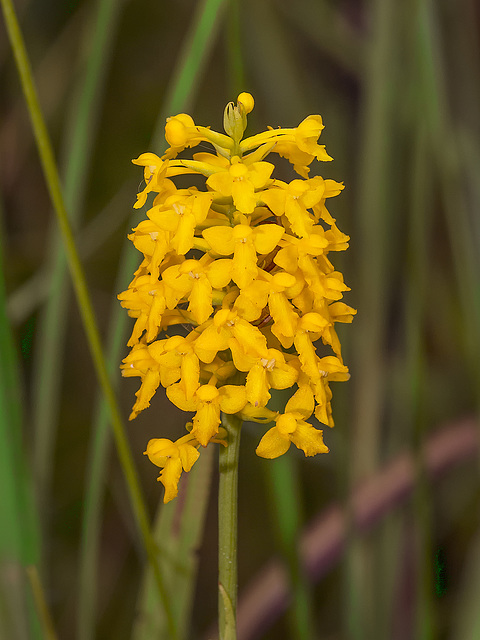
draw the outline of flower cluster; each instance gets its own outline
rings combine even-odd
[[[248,113],[254,108],[251,94],[241,93],[236,104],[228,103],[224,117],[225,135],[195,124],[187,113],[168,118],[164,134],[170,146],[162,158],[147,152],[132,162],[144,168],[145,187],[137,196],[136,208],[142,207],[151,191],[156,194],[146,220],[140,222],[129,237],[144,258],[128,288],[118,299],[136,321],[128,345],[132,348],[122,365],[123,375],[142,378],[130,419],[146,408],[160,383],[171,402],[184,411],[194,412],[193,421],[187,424],[188,433],[176,442],[162,438],[149,441],[146,453],[152,462],[163,469],[159,479],[165,485],[165,503],[174,497],[182,470],[189,471],[199,455],[199,447],[216,441],[226,445],[220,414],[238,414],[242,419],[273,425],[262,437],[255,452],[264,458],[275,458],[286,452],[292,443],[308,456],[328,451],[321,433],[307,421],[312,414],[324,425],[333,426],[329,381],[349,379],[348,371],[342,360],[340,343],[334,327],[336,322],[351,322],[355,311],[340,300],[348,288],[326,254],[347,249],[349,239],[338,227],[326,207],[326,200],[341,193],[343,184],[319,176],[309,178],[309,166],[313,160],[332,160],[318,140],[323,127],[321,116],[309,116],[296,128],[271,129],[243,140]],[[264,160],[271,152],[287,159],[301,178],[286,182],[272,176],[276,165]],[[268,408],[272,389],[291,389],[292,393],[282,414]],[[186,174],[203,176],[202,187],[177,188],[172,178]],[[179,152],[209,142],[215,151],[195,153],[192,159],[178,159]],[[318,356],[316,342],[321,340],[328,355]]]

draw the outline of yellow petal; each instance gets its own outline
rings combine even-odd
[[[233,235],[233,231],[231,227],[219,226],[211,227],[204,230],[202,234],[214,251],[220,255],[229,255],[233,254],[235,248],[235,244]]]
[[[165,488],[165,492],[163,502],[167,503],[176,497],[178,493],[178,483],[180,479],[182,471],[182,464],[179,458],[173,458],[168,460],[158,479],[161,481]]]
[[[298,252],[297,247],[293,245],[282,248],[275,256],[274,261],[275,263],[286,271],[290,273],[295,273],[297,269],[298,261]]]
[[[286,193],[284,189],[278,188],[273,188],[268,190],[261,193],[261,199],[273,212],[277,216],[282,216],[285,212]]]
[[[265,337],[258,328],[239,318],[238,317],[232,328],[232,332],[235,337],[243,348],[244,352],[257,357],[262,357],[266,350],[267,346]]]
[[[199,381],[200,369],[198,357],[192,352],[183,355],[181,361],[181,376],[185,391],[185,396],[187,400],[190,400],[199,386]]]
[[[172,241],[172,244],[179,255],[185,255],[193,247],[194,239],[195,219],[192,214],[185,214],[180,217],[177,229]]]
[[[292,337],[295,335],[298,319],[297,315],[294,311],[292,306],[284,294],[280,293],[272,292],[269,297],[269,306],[270,312],[275,322],[275,326],[283,335]]]
[[[298,353],[301,364],[303,370],[311,380],[315,380],[321,377],[318,366],[318,357],[316,354],[315,348],[309,336],[304,332],[298,332],[294,338],[294,343]]]
[[[223,412],[229,414],[234,414],[240,412],[245,406],[247,401],[245,388],[244,386],[230,385],[226,385],[220,388],[220,407]]]
[[[149,440],[146,450],[144,453],[152,463],[159,467],[164,467],[168,458],[177,454],[177,449],[175,445],[171,440],[164,438],[157,438]]]
[[[170,386],[166,389],[166,394],[169,399],[173,404],[179,408],[184,411],[195,411],[197,407],[197,401],[194,399],[187,399],[182,383],[177,383]]]
[[[256,250],[259,254],[267,254],[274,250],[284,233],[284,228],[275,224],[266,224],[264,225],[260,225],[254,229],[254,243]]]
[[[312,456],[321,453],[327,453],[330,451],[323,441],[323,432],[314,428],[314,427],[307,423],[302,421],[298,421],[297,428],[291,436],[291,440],[295,445],[298,448],[304,451],[305,456]]]
[[[300,323],[303,330],[307,331],[316,332],[322,332],[325,327],[328,323],[328,320],[322,315],[318,313],[314,312],[309,312],[304,315],[301,319]]]
[[[269,459],[277,458],[287,452],[290,446],[290,440],[279,433],[277,428],[273,427],[263,436],[256,450],[256,454],[261,457]]]
[[[192,289],[189,298],[189,302],[188,311],[191,312],[198,324],[201,324],[207,320],[213,311],[212,302],[212,286],[206,277],[202,274],[201,278],[194,278]]]
[[[237,210],[245,214],[253,213],[257,202],[257,197],[254,191],[254,187],[252,183],[246,180],[240,181],[233,181],[231,189],[234,203]]]
[[[178,446],[180,457],[184,471],[189,472],[198,458],[200,454],[198,450],[193,446],[189,444],[182,444]]]
[[[239,414],[243,420],[248,421],[253,421],[259,423],[266,424],[273,421],[277,415],[277,413],[265,407],[255,407],[248,402]]]
[[[132,409],[129,419],[132,420],[144,409],[150,406],[150,401],[154,394],[160,383],[160,374],[158,370],[149,370],[143,379],[140,389],[136,392],[137,400]]]
[[[288,401],[285,408],[285,412],[293,412],[301,414],[304,418],[308,418],[312,413],[314,411],[315,403],[314,395],[310,385],[302,384],[292,397]]]
[[[206,402],[201,404],[196,414],[193,419],[193,424],[192,433],[202,446],[207,446],[208,442],[217,434],[220,423],[220,408],[218,404],[213,402]]]
[[[228,342],[228,345],[231,351],[234,364],[237,370],[242,371],[248,371],[254,366],[257,359],[256,355],[246,353],[239,343],[235,338],[231,338]]]
[[[225,351],[228,347],[228,341],[231,335],[229,331],[223,327],[217,327],[214,325],[209,325],[201,334],[194,343],[194,350],[202,362],[209,363],[213,361],[218,351]]]
[[[268,378],[271,387],[275,389],[285,389],[291,387],[296,381],[298,377],[298,373],[296,369],[286,364],[283,365],[275,366],[272,371],[268,371]]]
[[[233,181],[228,171],[220,171],[209,176],[206,182],[209,187],[215,191],[219,192],[223,196],[227,197],[232,195],[232,189]]]
[[[242,242],[236,242],[233,261],[232,278],[241,290],[252,283],[258,272],[256,251],[252,241],[248,241]]]
[[[213,288],[218,289],[224,288],[230,281],[232,277],[232,270],[233,264],[231,259],[217,259],[208,267],[207,276]]]
[[[262,189],[265,185],[269,179],[275,167],[272,163],[260,161],[253,163],[250,167],[249,174],[248,178],[256,189]]]
[[[270,385],[268,384],[267,377],[267,370],[260,364],[255,364],[250,370],[247,376],[246,383],[246,395],[248,402],[255,406],[265,406],[271,398],[271,395],[268,390]]]

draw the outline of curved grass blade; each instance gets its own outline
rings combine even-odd
[[[58,417],[58,398],[61,392],[60,362],[63,356],[67,327],[66,316],[69,300],[69,286],[65,253],[55,226],[50,240],[52,257],[49,282],[49,294],[40,321],[38,357],[34,369],[34,427],[36,439],[35,447],[34,468],[39,505],[43,505],[49,493],[52,470],[51,460],[54,447]],[[69,122],[66,129],[70,133],[67,145],[63,194],[72,225],[77,226],[81,218],[86,181],[98,116],[102,90],[111,55],[114,36],[121,4],[113,0],[100,0],[96,14],[85,34],[83,48],[90,50],[83,79],[72,97]]]
[[[53,151],[43,118],[33,81],[30,64],[11,0],[1,0],[2,7],[8,31],[33,127],[35,137],[48,188],[56,213],[67,255],[70,270],[92,358],[98,378],[110,411],[111,421],[121,465],[127,483],[136,523],[140,530],[144,547],[154,570],[159,590],[169,621],[169,629],[172,639],[177,638],[171,615],[168,611],[167,599],[158,565],[155,546],[151,535],[147,513],[118,405],[109,377],[102,349],[98,327],[96,323],[90,296],[87,288],[85,275],[80,261],[61,190],[59,177],[55,163]]]

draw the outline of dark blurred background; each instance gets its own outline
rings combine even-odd
[[[352,237],[349,250],[331,258],[351,288],[344,300],[359,311],[354,323],[339,329],[351,381],[332,385],[335,429],[324,433],[330,454],[307,460],[295,450],[281,473],[293,475],[302,528],[337,504],[346,510],[341,549],[314,580],[310,600],[311,626],[303,637],[280,603],[273,607],[272,624],[253,637],[391,640],[430,639],[477,640],[480,636],[480,582],[478,442],[478,407],[480,384],[480,75],[479,70],[480,8],[476,0],[370,0],[247,0],[215,1],[169,0],[134,2],[20,0],[15,3],[64,186],[64,192],[105,345],[109,345],[112,376],[126,420],[139,380],[120,379],[117,371],[131,323],[115,299],[141,260],[127,246],[126,235],[146,214],[132,208],[143,175],[130,161],[144,151],[163,152],[162,129],[166,116],[188,111],[197,123],[221,130],[224,105],[245,89],[256,97],[247,132],[256,133],[270,126],[295,126],[309,114],[322,114],[325,126],[320,140],[335,161],[312,164],[312,174],[345,182],[345,191],[329,205],[340,229]],[[33,493],[39,532],[35,545],[45,595],[59,639],[95,637],[80,634],[79,581],[86,498],[93,453],[97,452],[100,521],[94,626],[97,638],[132,638],[144,562],[116,452],[98,412],[100,394],[80,317],[60,252],[53,213],[3,21],[0,25],[0,138],[1,238],[7,325],[13,336],[16,391],[20,393],[15,470]],[[283,555],[268,461],[255,457],[259,427],[246,424],[240,463],[239,591],[274,557]],[[170,405],[160,389],[150,408],[127,426],[130,443],[152,519],[163,493],[154,468],[142,454],[149,437],[179,437],[186,417]],[[201,543],[197,586],[188,638],[203,638],[216,615],[216,475],[215,471]],[[13,638],[32,637],[14,617],[22,614],[5,572],[0,585]],[[406,453],[411,457],[402,491],[389,494],[380,475]],[[437,436],[443,433],[445,465],[431,474]],[[356,516],[374,502],[377,488],[380,507],[362,524]],[[358,503],[351,499],[368,481],[373,491]],[[19,528],[28,527],[21,502],[17,502]]]

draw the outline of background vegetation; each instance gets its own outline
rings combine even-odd
[[[111,436],[112,397],[105,405],[76,301],[4,23],[0,22],[0,222],[0,638],[99,639],[207,638],[216,615],[216,470],[210,459],[189,475],[180,498],[155,516],[163,494],[154,469],[142,453],[149,438],[181,433],[185,418],[158,392],[151,409],[124,427],[138,381],[118,378],[130,322],[116,300],[139,261],[125,235],[145,213],[131,210],[141,175],[129,160],[148,150],[161,153],[164,117],[186,110],[199,123],[220,129],[224,105],[244,89],[255,95],[256,107],[249,119],[251,133],[271,125],[296,126],[306,115],[320,113],[326,126],[321,138],[335,162],[312,167],[323,176],[345,181],[346,189],[330,208],[341,229],[351,236],[351,249],[336,260],[352,290],[345,298],[359,313],[341,335],[352,380],[333,387],[336,428],[324,434],[331,453],[308,461],[293,452],[276,464],[254,456],[258,435],[254,425],[245,425],[240,466],[240,577],[239,638],[382,640],[434,639],[473,640],[480,638],[480,494],[478,454],[480,381],[480,9],[475,0],[294,0],[147,0],[143,2],[111,0],[19,0],[15,3],[61,177],[64,197],[87,282],[122,417]],[[147,569],[153,548],[146,524],[151,523],[160,555],[160,588]],[[122,423],[130,446],[122,449]]]

